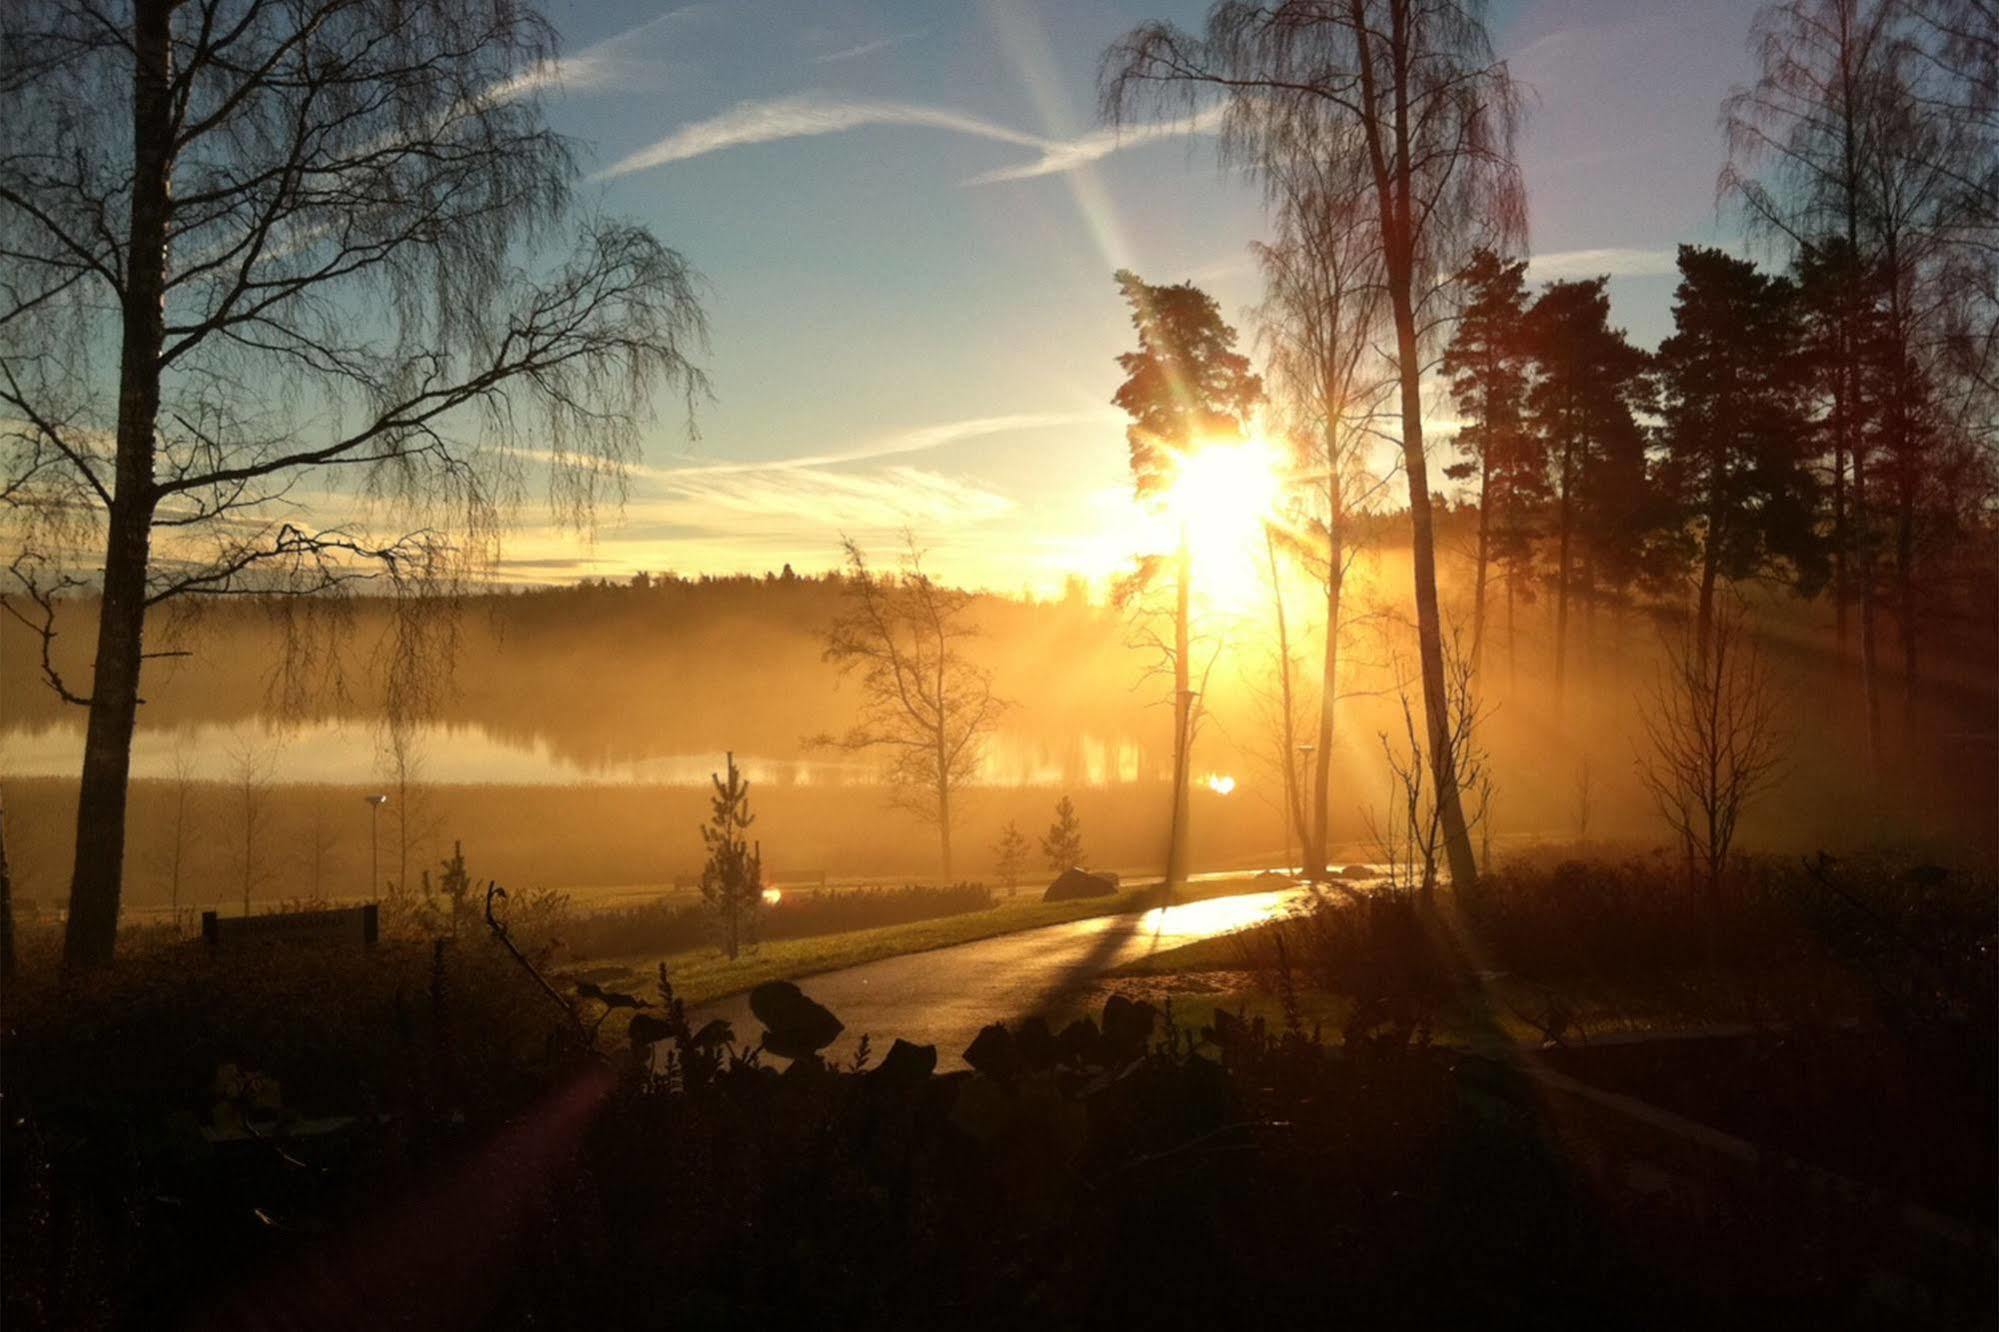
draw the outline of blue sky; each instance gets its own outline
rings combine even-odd
[[[626,1],[553,7],[567,58],[551,117],[586,147],[592,205],[646,222],[706,278],[715,395],[691,449],[666,410],[622,514],[609,514],[588,550],[530,530],[513,544],[521,575],[830,567],[843,529],[874,545],[910,526],[946,575],[986,587],[1052,589],[1070,567],[1098,575],[1114,558],[1127,485],[1122,427],[1108,403],[1130,331],[1109,274],[1126,263],[1152,281],[1200,281],[1239,323],[1259,293],[1245,247],[1265,231],[1254,191],[1217,174],[1210,141],[1180,134],[1114,143],[1094,122],[1096,60],[1109,41],[1148,17],[1198,24],[1201,7],[1158,0],[896,4],[735,2],[669,5]],[[1538,96],[1521,144],[1537,277],[1614,273],[1615,317],[1648,345],[1667,331],[1673,244],[1734,240],[1712,192],[1723,149],[1715,120],[1722,96],[1754,73],[1746,49],[1751,0],[1514,0],[1491,11],[1498,51]]]

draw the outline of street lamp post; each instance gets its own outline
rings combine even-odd
[[[364,801],[371,807],[371,877],[367,900],[372,900],[380,890],[378,822],[379,810],[390,798],[385,794],[371,794],[364,797]]]

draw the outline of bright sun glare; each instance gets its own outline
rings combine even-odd
[[[1184,455],[1166,505],[1172,517],[1185,526],[1191,549],[1197,595],[1218,607],[1239,611],[1255,603],[1262,591],[1265,564],[1264,525],[1274,514],[1283,486],[1283,461],[1277,449],[1260,437],[1241,442],[1207,443]]]

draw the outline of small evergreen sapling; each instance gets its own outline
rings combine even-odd
[[[1071,799],[1065,795],[1055,805],[1055,818],[1046,834],[1041,840],[1042,851],[1049,868],[1057,874],[1082,863],[1084,855],[1080,832],[1080,823]]]
[[[1028,841],[1018,828],[1016,822],[1009,820],[993,847],[995,858],[995,872],[1011,896],[1015,891],[1022,873],[1027,866],[1030,849]]]
[[[700,888],[704,901],[716,912],[726,954],[733,961],[744,942],[754,942],[762,895],[760,843],[752,845],[744,835],[755,819],[748,806],[749,783],[741,775],[730,752],[727,756],[727,778],[711,773],[715,793],[711,798],[711,820],[700,830],[709,854],[701,876]]]

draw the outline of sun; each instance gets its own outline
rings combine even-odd
[[[1262,597],[1266,573],[1265,526],[1275,515],[1285,482],[1282,454],[1266,440],[1254,437],[1241,441],[1216,441],[1198,445],[1179,458],[1177,475],[1167,496],[1166,511],[1183,528],[1191,551],[1196,595],[1216,607],[1229,610],[1248,609]]]

